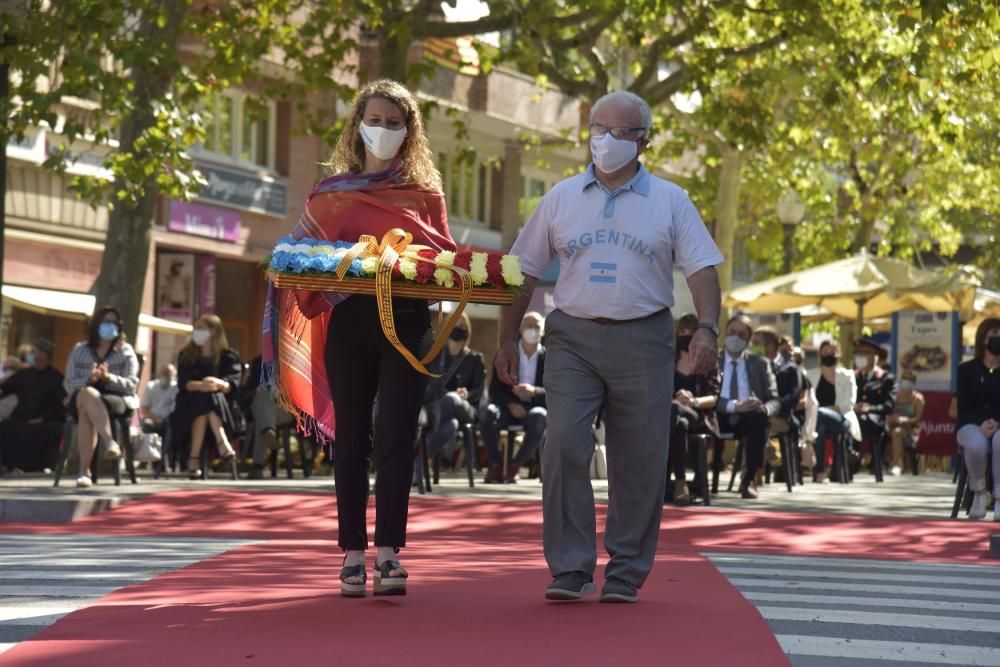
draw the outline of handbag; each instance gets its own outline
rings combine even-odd
[[[156,433],[151,433],[141,432],[131,436],[131,445],[133,449],[134,456],[134,460],[138,462],[159,462],[162,458],[162,440],[160,435]]]

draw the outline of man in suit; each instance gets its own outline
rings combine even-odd
[[[538,312],[529,312],[524,315],[519,329],[518,358],[520,383],[512,386],[502,382],[494,371],[490,386],[491,403],[483,410],[481,431],[489,460],[489,468],[485,483],[514,483],[518,481],[520,468],[535,452],[544,434],[547,421],[544,384],[545,348],[540,344],[544,319]],[[525,433],[522,445],[505,470],[501,472],[502,464],[500,459],[499,440],[500,431],[512,424],[524,425]]]
[[[864,337],[855,341],[854,365],[856,370],[857,391],[855,409],[860,424],[862,439],[868,443],[872,452],[888,443],[887,417],[891,414],[895,405],[897,394],[896,378],[892,373],[882,368],[878,362],[879,357],[886,353],[878,341],[868,337]]]
[[[745,441],[746,469],[739,488],[742,499],[753,499],[757,497],[755,474],[762,464],[764,451],[768,438],[770,418],[778,413],[781,408],[775,376],[769,360],[757,354],[746,352],[754,332],[752,324],[747,316],[739,314],[730,319],[726,328],[725,349],[720,356],[720,368],[722,372],[722,385],[716,409],[720,418],[720,430],[731,433]]]
[[[796,444],[801,423],[795,413],[801,398],[804,387],[804,372],[794,362],[790,341],[785,337],[780,337],[772,327],[762,326],[753,333],[752,348],[770,361],[772,370],[776,379],[777,393],[780,406],[779,411],[770,419],[770,435],[780,436],[790,432],[794,434]],[[783,473],[784,468],[779,468],[779,472]]]

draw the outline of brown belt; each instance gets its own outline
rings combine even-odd
[[[590,318],[590,321],[603,325],[607,325],[622,324],[640,321],[648,319],[670,312],[670,308],[665,308],[650,314],[640,317],[628,319],[614,319],[602,317],[594,318]]]

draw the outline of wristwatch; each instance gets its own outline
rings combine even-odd
[[[716,323],[710,322],[699,322],[698,327],[700,329],[708,329],[713,333],[716,338],[720,337],[721,331],[719,327]]]

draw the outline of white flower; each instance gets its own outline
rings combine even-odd
[[[487,266],[488,254],[483,252],[477,252],[472,254],[469,273],[474,285],[482,285],[488,283],[488,275]]]
[[[500,258],[501,274],[507,285],[517,287],[523,285],[524,277],[521,270],[518,256],[509,255],[505,255]]]

